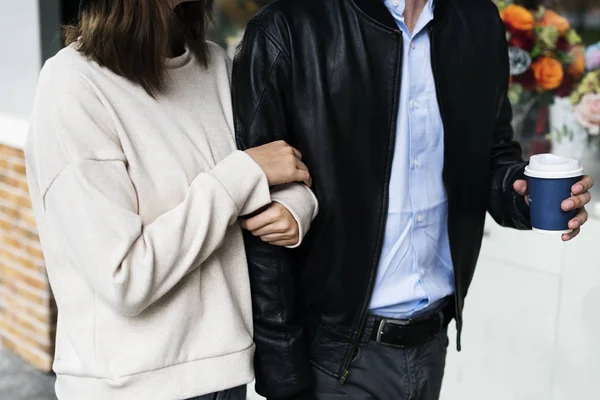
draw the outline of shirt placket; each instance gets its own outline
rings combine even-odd
[[[417,33],[410,40],[408,61],[410,72],[410,88],[409,111],[410,133],[410,177],[409,184],[412,202],[413,222],[413,239],[412,243],[415,255],[414,266],[414,272],[419,275],[419,285],[428,298],[426,287],[426,272],[421,261],[421,255],[428,250],[422,247],[426,242],[424,228],[427,223],[427,216],[421,205],[426,203],[426,188],[422,185],[426,184],[425,175],[426,136],[424,130],[424,125],[420,122],[423,118],[423,114],[426,110],[426,103],[421,83],[416,81],[413,77],[418,74],[419,68],[423,68],[424,60],[419,46],[421,34]]]

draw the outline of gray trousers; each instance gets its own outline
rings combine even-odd
[[[202,396],[192,398],[187,400],[246,400],[247,387],[245,385],[239,387],[219,392]]]
[[[399,348],[387,347],[371,341],[360,346],[349,369],[350,374],[343,385],[339,385],[339,380],[330,376],[315,368],[317,386],[316,393],[319,400],[353,399],[360,400],[439,400],[444,371],[448,344],[447,329],[439,335],[424,345],[408,348]]]

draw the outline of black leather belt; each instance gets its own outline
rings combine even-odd
[[[376,316],[369,317],[374,319],[370,339],[382,345],[402,348],[422,345],[428,342],[444,331],[454,317],[454,302],[451,300],[447,300],[440,307],[429,312],[421,317],[408,320],[402,320],[388,319]]]

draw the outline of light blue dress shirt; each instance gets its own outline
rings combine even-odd
[[[419,18],[412,35],[405,24],[403,14],[405,6],[405,0],[383,0],[403,33],[403,66],[395,148],[389,191],[389,205],[386,232],[373,295],[370,307],[370,313],[384,317],[401,319],[406,318],[447,296],[453,294],[453,271],[448,238],[447,217],[447,197],[442,176],[444,160],[444,132],[437,99],[431,63],[430,42],[427,26],[433,18],[434,0],[429,0]]]

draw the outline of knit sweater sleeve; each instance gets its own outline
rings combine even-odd
[[[183,200],[151,222],[145,224],[139,214],[140,200],[128,171],[128,163],[106,109],[92,88],[80,83],[75,90],[63,89],[54,102],[48,102],[34,111],[32,126],[32,139],[42,138],[39,144],[33,143],[27,155],[35,167],[29,179],[36,179],[43,175],[40,171],[51,169],[58,163],[65,163],[56,176],[37,183],[41,190],[41,202],[44,216],[60,235],[65,251],[99,297],[121,314],[133,316],[138,315],[177,285],[185,276],[198,267],[222,245],[229,230],[236,223],[239,216],[255,211],[271,202],[267,179],[260,167],[245,153],[237,151],[224,159],[211,170],[198,174],[192,181]],[[60,141],[61,156],[44,150],[42,141]],[[39,90],[45,91],[42,83]]]
[[[288,246],[288,248],[296,248],[300,247],[304,239],[319,211],[319,202],[315,195],[309,187],[303,184],[297,183],[278,186],[271,189],[271,195],[272,201],[283,205],[292,215],[298,224],[299,238],[299,242],[292,246]]]

